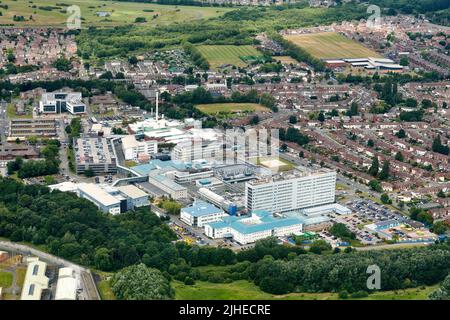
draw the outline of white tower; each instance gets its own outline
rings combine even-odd
[[[158,97],[159,99],[158,95],[158,91],[156,91],[156,114],[155,119],[157,122],[159,118],[158,111],[158,102],[159,104]]]

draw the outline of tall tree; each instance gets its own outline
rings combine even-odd
[[[389,178],[390,172],[389,163],[387,160],[383,162],[383,165],[379,175],[379,179],[381,180],[385,180]]]
[[[371,166],[368,171],[369,174],[375,177],[378,175],[379,169],[379,162],[377,157],[376,156],[372,159],[372,163]]]

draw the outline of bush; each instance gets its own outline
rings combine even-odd
[[[195,281],[190,277],[186,277],[184,280],[184,284],[187,285],[194,285],[195,283]]]
[[[358,291],[351,294],[352,299],[353,298],[364,298],[368,296],[368,293],[365,291]]]
[[[338,297],[341,299],[347,299],[348,297],[348,292],[344,290],[344,291],[339,292]]]

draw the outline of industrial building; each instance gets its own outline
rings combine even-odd
[[[55,300],[76,300],[77,296],[77,291],[78,283],[76,278],[74,275],[74,269],[67,267],[65,268],[60,268],[58,274],[58,278],[55,296]]]
[[[149,183],[154,185],[170,195],[170,197],[176,200],[179,199],[184,199],[188,197],[187,188],[178,184],[172,180],[158,172],[151,172],[149,175]]]
[[[245,201],[247,210],[250,212],[257,210],[266,210],[273,213],[279,213],[332,203],[335,201],[336,172],[327,169],[323,169],[312,171],[305,168],[303,172],[297,168],[288,172],[280,173],[271,177],[246,182],[245,189]]]
[[[218,221],[227,216],[228,216],[223,210],[213,205],[206,202],[197,200],[191,206],[187,207],[181,209],[180,215],[180,219],[187,224],[191,226],[198,227],[202,227],[206,224]]]
[[[105,138],[78,138],[74,145],[76,160],[76,174],[82,174],[87,170],[92,170],[96,175],[103,174],[115,174],[117,171],[117,165],[115,156],[113,152],[111,142]]]
[[[93,203],[103,212],[113,214],[113,215],[118,214],[141,207],[149,205],[149,195],[134,185],[130,185],[115,187],[105,184],[80,183],[66,182],[48,186],[52,190],[58,190],[64,192],[71,192],[76,193],[79,197],[87,199]]]
[[[274,215],[266,210],[253,211],[250,217],[245,217],[229,216],[219,221],[210,223],[205,225],[205,235],[213,239],[226,238],[231,238],[235,241],[243,245],[256,242],[257,241],[272,236],[278,237],[287,236],[293,234],[298,234],[302,232],[302,223],[298,218],[276,217]]]
[[[24,139],[31,136],[38,137],[49,137],[49,138],[57,136],[56,123],[56,119],[37,118],[31,119],[19,118],[11,119],[9,123],[9,137],[15,139],[17,138]]]
[[[119,214],[126,211],[127,204],[125,198],[119,199],[106,191],[101,187],[97,185],[93,184],[78,184],[78,193],[79,197],[84,198],[90,201],[96,205],[99,209],[105,213],[109,213],[113,215]]]
[[[82,114],[86,112],[86,106],[82,100],[82,93],[78,92],[71,93],[61,92],[54,92],[52,93],[45,93],[43,94],[39,103],[39,109],[40,113],[51,114],[57,114],[65,112],[69,112],[73,115]]]
[[[121,195],[125,197],[127,200],[127,210],[133,210],[140,207],[147,206],[150,204],[148,194],[137,187],[132,185],[127,185],[125,186],[117,187],[117,189]]]
[[[31,258],[27,258],[28,265],[25,277],[24,283],[21,294],[21,300],[41,300],[42,294],[44,290],[48,289],[49,285],[49,279],[46,275],[47,265],[45,262],[41,261],[36,257]]]

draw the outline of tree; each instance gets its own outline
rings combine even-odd
[[[96,176],[95,175],[94,171],[91,169],[87,169],[86,171],[85,169],[84,175],[89,178],[92,177]]]
[[[143,23],[147,22],[146,18],[144,17],[136,17],[135,19],[135,23]]]
[[[445,198],[446,196],[446,195],[442,189],[437,193],[437,196],[441,198]]]
[[[407,57],[403,56],[400,60],[400,65],[403,66],[407,66],[409,65],[409,61]]]
[[[136,65],[138,61],[137,57],[135,56],[131,56],[128,58],[128,62],[133,65]]]
[[[72,65],[70,61],[62,57],[56,60],[53,65],[57,70],[62,71],[66,71],[66,72],[71,70],[72,69]]]
[[[291,115],[289,118],[289,123],[294,124],[298,123],[296,122],[298,121],[296,116],[295,115]]]
[[[449,153],[449,148],[447,145],[443,145],[441,142],[441,140],[440,135],[437,135],[433,141],[432,147],[432,151],[435,152],[446,155],[450,154]]]
[[[323,112],[321,111],[318,116],[318,120],[323,123],[325,121],[325,117]]]
[[[324,251],[328,251],[332,249],[331,245],[326,241],[324,240],[315,240],[310,246],[309,251],[316,254],[320,254]]]
[[[405,130],[401,128],[396,134],[397,137],[401,139],[405,138],[406,137],[406,133]]]
[[[404,161],[404,157],[402,153],[399,151],[398,151],[395,156],[395,160],[403,162]]]
[[[430,300],[450,300],[450,273],[444,280],[438,289],[437,289],[430,294],[429,297]]]
[[[385,180],[389,178],[390,174],[389,162],[388,160],[384,160],[382,168],[379,174],[379,179],[381,180]]]
[[[407,98],[405,101],[406,106],[409,108],[416,108],[418,104],[416,99],[412,98]]]
[[[356,239],[356,235],[348,229],[346,225],[342,223],[336,223],[330,228],[329,232],[333,235],[337,237],[347,241],[351,240]]]
[[[384,204],[390,204],[392,202],[389,197],[386,193],[383,193],[380,198],[381,202]]]
[[[368,171],[369,174],[375,177],[378,175],[379,168],[379,164],[378,157],[376,156],[374,157],[373,157],[371,166]]]
[[[369,182],[369,187],[373,190],[378,192],[382,192],[383,190],[379,182],[377,181],[379,180],[374,179]]]
[[[174,296],[174,292],[168,281],[159,270],[152,268],[148,268],[145,264],[142,263],[125,268],[114,275],[111,281],[111,288],[117,298],[123,300],[163,300],[172,299]]]
[[[367,142],[367,146],[372,148],[373,146],[374,148],[374,141],[371,139],[370,138]]]
[[[359,109],[357,102],[353,101],[351,104],[350,108],[347,112],[347,115],[350,116],[354,116],[358,115],[359,111],[358,109]]]
[[[431,229],[431,231],[438,235],[445,234],[445,233],[449,227],[449,225],[445,222],[443,221],[439,221],[434,223]]]
[[[255,115],[251,118],[249,123],[252,125],[257,125],[259,122],[259,116],[257,115]]]

